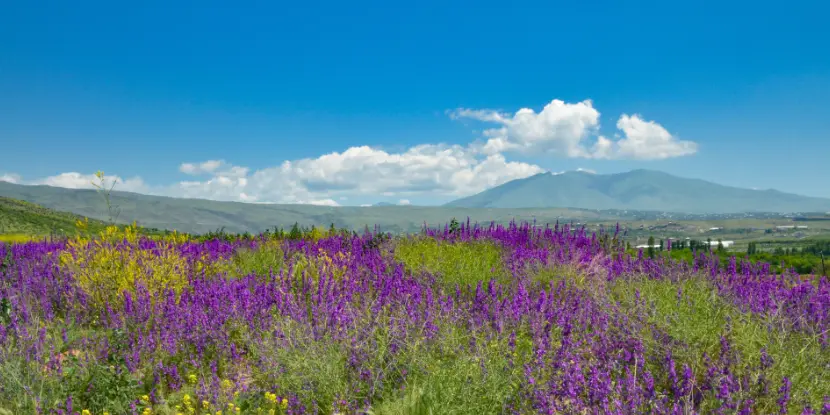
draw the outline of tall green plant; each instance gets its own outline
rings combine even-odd
[[[103,196],[107,207],[109,223],[114,224],[120,214],[120,208],[117,206],[113,206],[111,199],[111,192],[117,182],[117,178],[114,178],[111,185],[107,188],[106,180],[104,172],[99,170],[95,173],[95,177],[98,179],[98,183],[94,181],[90,183],[96,188],[97,192]],[[114,211],[116,215],[112,215]]]

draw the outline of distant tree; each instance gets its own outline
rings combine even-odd
[[[647,251],[649,257],[652,258],[654,257],[654,247],[655,240],[653,236],[650,236],[647,243],[648,244]]]
[[[454,234],[458,232],[460,227],[460,225],[456,218],[452,218],[449,226],[449,230],[450,234]]]
[[[295,222],[288,234],[288,239],[297,240],[302,238],[302,231],[300,230],[299,223]]]
[[[659,245],[659,250],[660,252],[664,251],[664,241],[665,240],[661,239]]]
[[[720,252],[724,252],[725,250],[724,246],[721,239],[720,238],[716,241],[718,242],[717,247],[717,251]]]
[[[707,247],[711,252],[712,243],[711,238],[707,238]]]

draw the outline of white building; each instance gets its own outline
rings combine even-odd
[[[724,248],[727,248],[733,245],[734,245],[734,241],[721,241],[720,243],[722,244]],[[717,246],[719,242],[717,241],[710,241],[709,243],[713,246]],[[703,244],[707,244],[707,241],[702,241]]]

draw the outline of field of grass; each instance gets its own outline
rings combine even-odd
[[[462,224],[407,237],[391,237],[379,234],[317,233],[291,240],[267,236],[251,239],[197,241],[179,234],[147,239],[131,228],[103,230],[95,240],[76,238],[54,242],[0,243],[0,414],[54,413],[59,414],[526,414],[545,413],[588,414],[830,413],[830,280],[793,274],[772,274],[762,264],[722,263],[704,255],[690,263],[627,254],[614,234],[593,235],[563,227],[504,226],[468,227]]]

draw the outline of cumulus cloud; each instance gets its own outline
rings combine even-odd
[[[653,121],[646,121],[636,114],[631,116],[623,114],[615,126],[625,134],[623,138],[612,144],[612,156],[616,154],[620,158],[645,159],[663,159],[690,155],[697,152],[697,143],[690,141],[679,140],[659,124]]]
[[[289,203],[339,206],[337,200],[346,201],[349,196],[382,195],[401,198],[400,204],[406,204],[410,196],[454,197],[475,193],[512,180],[543,172],[539,166],[521,162],[508,161],[500,154],[484,156],[457,145],[426,144],[412,147],[402,152],[390,152],[366,146],[354,147],[313,158],[286,161],[277,166],[254,171],[219,160],[200,163],[185,163],[180,166],[180,171],[207,176],[162,186],[149,186],[139,178],[123,179],[117,176],[108,176],[108,185],[117,180],[115,189],[151,194],[179,197],[258,203]],[[94,175],[72,172],[24,182],[20,177],[13,180],[27,184],[41,184],[69,188],[93,188]]]
[[[623,114],[616,123],[617,128],[624,136],[615,141],[598,134],[600,113],[588,99],[577,103],[569,103],[555,99],[543,107],[538,113],[531,108],[522,108],[512,114],[494,110],[463,108],[448,112],[452,119],[470,119],[500,125],[483,131],[483,140],[470,146],[480,153],[489,155],[513,152],[531,155],[547,153],[572,158],[617,159],[661,159],[691,155],[697,151],[697,143],[677,139],[658,123],[644,120],[638,115]]]
[[[538,156],[548,154],[574,158],[605,159],[619,158],[642,159],[658,159],[694,154],[698,146],[693,142],[679,140],[656,122],[643,120],[639,115],[622,115],[615,126],[621,133],[610,139],[599,134],[599,112],[590,100],[572,103],[554,99],[539,111],[524,107],[513,113],[484,109],[459,109],[447,112],[451,118],[472,120],[496,125],[484,130],[482,138],[466,145],[448,144],[421,144],[399,151],[388,151],[367,146],[356,146],[311,158],[287,160],[275,166],[254,170],[219,159],[181,163],[179,171],[192,177],[188,180],[152,187],[137,177],[126,179],[116,176],[108,178],[117,181],[116,190],[169,196],[260,203],[291,203],[336,206],[354,196],[382,196],[398,198],[401,205],[408,204],[411,197],[451,198],[473,194],[509,181],[542,173],[543,169],[535,164],[507,160],[506,155],[516,153]],[[48,185],[71,188],[93,188],[94,174],[70,172],[34,180],[23,180],[20,176],[8,174],[0,176],[0,180],[16,183]]]
[[[15,184],[20,182],[21,178],[19,175],[13,174],[4,174],[0,175],[0,181],[4,181],[6,182]]]
[[[190,175],[197,175],[214,172],[226,163],[222,160],[209,160],[201,163],[182,163],[179,168],[180,172]]]
[[[93,183],[100,184],[99,180],[94,173],[86,174],[75,172],[68,172],[56,175],[30,181],[24,181],[18,176],[18,183],[25,184],[44,185],[74,189],[95,189]],[[148,192],[149,188],[140,177],[135,177],[128,179],[124,179],[118,176],[113,176],[105,175],[105,180],[103,184],[106,188],[112,188],[114,183],[117,190],[140,193],[144,193]]]
[[[485,155],[513,151],[529,154],[537,153],[553,153],[568,157],[585,157],[587,154],[582,143],[598,126],[600,113],[594,108],[590,100],[574,103],[567,103],[561,100],[553,100],[538,113],[529,108],[521,108],[512,115],[493,110],[485,110],[459,109],[451,112],[450,116],[455,119],[468,118],[501,125],[497,128],[491,128],[484,131],[485,143],[479,148]]]
[[[411,204],[410,200],[406,199],[401,199],[398,201],[398,205],[406,206]]]

